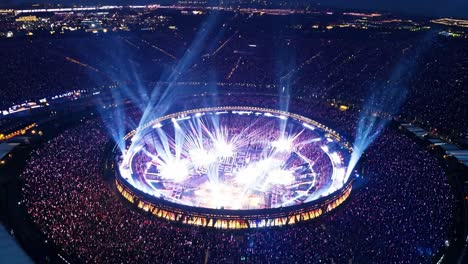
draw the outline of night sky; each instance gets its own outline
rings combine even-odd
[[[468,18],[468,0],[310,0],[311,2],[320,3],[324,6],[331,6],[373,10],[386,10],[396,12],[401,12],[411,14],[416,14],[429,16],[444,17],[448,16]],[[5,6],[10,4],[27,3],[37,2],[42,3],[50,3],[50,2],[66,4],[93,4],[97,3],[108,4],[130,4],[153,3],[157,3],[159,0],[75,0],[0,0],[0,5]],[[170,2],[170,0],[162,0],[166,2]]]

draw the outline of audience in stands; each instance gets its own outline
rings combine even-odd
[[[390,129],[385,130],[364,155],[364,173],[348,202],[332,212],[312,221],[278,228],[261,228],[253,230],[221,230],[182,225],[157,218],[133,207],[117,193],[112,181],[106,181],[102,175],[103,148],[109,138],[101,121],[91,120],[67,130],[33,153],[22,175],[24,200],[29,214],[48,239],[60,247],[71,260],[92,263],[202,263],[206,260],[210,263],[417,263],[431,263],[434,255],[442,248],[451,228],[454,199],[443,170],[431,155],[407,137]],[[353,134],[356,115],[351,112],[340,112],[334,108],[322,107],[318,104],[307,108],[302,108],[302,113],[312,117],[325,117],[338,128]]]

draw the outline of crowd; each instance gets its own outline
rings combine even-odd
[[[400,115],[409,120],[416,120],[428,127],[455,136],[462,137],[467,134],[466,92],[464,88],[468,80],[466,59],[468,52],[466,40],[437,36],[427,40],[423,34],[413,32],[389,34],[379,31],[353,34],[317,33],[313,34],[306,30],[292,30],[291,20],[268,16],[252,19],[227,15],[219,24],[220,30],[214,30],[200,43],[194,40],[202,34],[197,34],[202,18],[196,18],[192,24],[186,24],[188,17],[172,14],[170,19],[176,29],[148,33],[96,36],[54,37],[27,41],[20,39],[3,43],[0,52],[3,67],[0,68],[0,82],[3,88],[0,103],[0,110],[28,100],[49,97],[78,89],[103,90],[116,83],[122,89],[130,87],[134,91],[151,90],[157,81],[183,83],[173,88],[197,90],[209,83],[218,91],[236,90],[249,93],[279,93],[318,99],[336,99],[360,106],[377,90],[381,90],[390,80],[401,86],[401,94],[407,94]],[[307,19],[297,18],[297,23],[309,28]],[[399,80],[400,69],[408,75]]]
[[[410,139],[390,129],[385,130],[364,155],[362,187],[355,189],[348,203],[314,221],[286,227],[236,231],[213,230],[167,222],[133,208],[115,192],[113,185],[102,177],[103,148],[108,138],[104,124],[94,119],[67,130],[33,153],[22,174],[24,201],[29,214],[44,235],[74,261],[90,263],[200,263],[207,259],[209,263],[430,263],[450,235],[454,199],[443,170],[432,156]],[[0,76],[1,87],[0,110],[34,99],[48,98],[74,90],[103,90],[118,82],[120,88],[137,87],[142,89],[131,90],[132,99],[139,98],[157,82],[166,79],[182,83],[170,88],[189,90],[194,93],[207,83],[213,83],[214,90],[224,93],[234,92],[247,94],[240,101],[238,96],[224,96],[216,99],[218,105],[246,105],[285,110],[310,117],[354,138],[359,112],[341,110],[322,103],[328,99],[336,99],[360,107],[374,90],[386,83],[402,66],[402,61],[419,49],[422,35],[410,32],[404,37],[386,32],[350,35],[328,33],[312,34],[290,30],[290,23],[270,25],[271,15],[251,20],[235,16],[220,24],[224,31],[214,33],[199,45],[191,45],[198,32],[201,17],[191,24],[179,19],[170,20],[176,28],[157,32],[114,35],[105,37],[83,36],[2,40]],[[405,70],[409,77],[402,83],[407,94],[401,109],[400,117],[417,121],[434,130],[462,137],[468,133],[466,98],[468,44],[465,39],[456,40],[438,36],[426,41],[427,45]],[[170,102],[172,110],[205,107],[205,99]],[[279,94],[307,98],[307,101],[293,100],[286,104],[254,94]],[[128,119],[139,120],[141,110],[127,114]],[[329,174],[329,165],[317,164],[324,169],[323,174]],[[299,24],[310,25],[298,18]],[[309,156],[321,155],[312,151]],[[136,123],[127,125],[130,130]]]
[[[48,239],[62,249],[72,261],[90,263],[201,263],[206,260],[210,263],[401,263],[430,263],[448,238],[451,230],[454,199],[443,170],[431,155],[407,137],[391,129],[386,129],[365,154],[364,173],[360,188],[356,188],[348,203],[316,220],[286,227],[249,230],[217,230],[181,225],[160,219],[132,207],[115,192],[113,185],[102,178],[103,147],[108,138],[100,120],[91,120],[65,131],[59,136],[49,141],[32,155],[22,175],[24,200],[31,217]],[[352,131],[353,117],[347,112],[333,113],[334,109],[321,108],[317,105],[310,109],[309,116],[328,116],[330,121]]]

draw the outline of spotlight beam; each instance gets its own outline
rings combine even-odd
[[[366,101],[363,108],[356,130],[356,137],[353,144],[353,151],[346,173],[345,181],[348,179],[365,150],[373,143],[388,124],[393,116],[397,114],[406,100],[406,96],[408,92],[408,85],[411,75],[417,67],[418,60],[432,44],[436,34],[435,32],[429,32],[422,40],[420,46],[413,49],[412,53],[404,57],[395,67],[388,80],[383,80],[383,84],[371,89],[372,93]]]

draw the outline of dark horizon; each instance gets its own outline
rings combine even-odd
[[[367,11],[390,12],[396,14],[423,16],[432,17],[443,17],[468,18],[468,1],[458,0],[448,0],[444,1],[432,0],[413,0],[409,3],[403,0],[385,0],[377,2],[370,0],[358,0],[351,2],[343,0],[329,0],[325,2],[322,0],[298,0],[293,3],[306,3],[315,4],[318,6],[336,8],[350,9],[362,11]],[[103,5],[110,4],[127,5],[150,4],[159,4],[157,3],[168,4],[179,1],[163,0],[136,0],[132,1],[120,0],[38,0],[34,1],[28,0],[1,0],[0,6],[5,7],[13,7],[23,5],[31,5],[35,3],[44,4],[56,4],[71,5],[75,4],[82,5],[94,5],[98,4]],[[231,2],[235,3],[243,1],[241,0],[232,0],[227,2]],[[284,2],[280,0],[272,0],[271,2],[275,3]],[[218,2],[213,0],[209,2]]]

